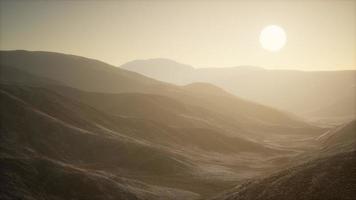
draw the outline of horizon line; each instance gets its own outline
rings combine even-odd
[[[128,63],[141,60],[141,61],[145,61],[158,59],[167,60],[178,63],[178,64],[185,65],[189,66],[195,70],[204,69],[220,69],[235,68],[244,67],[259,68],[259,70],[265,70],[286,71],[290,71],[311,72],[325,72],[352,71],[356,71],[356,66],[349,66],[345,67],[345,66],[340,69],[298,69],[297,67],[289,66],[289,68],[285,68],[285,66],[277,66],[275,67],[263,66],[247,64],[242,64],[233,66],[213,67],[196,67],[190,64],[187,64],[183,62],[178,61],[174,59],[162,57],[143,58],[139,58],[131,60],[127,62],[125,62],[119,65],[113,64],[107,61],[96,58],[65,52],[54,51],[48,50],[39,50],[17,49],[4,49],[0,48],[0,51],[16,51],[37,52],[41,52],[52,53],[82,57],[88,59],[96,60],[102,62],[103,62],[114,67],[116,67],[120,68],[124,65]]]

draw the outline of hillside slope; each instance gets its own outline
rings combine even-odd
[[[118,92],[137,91],[143,88],[149,88],[159,84],[163,86],[164,84],[160,82],[130,71],[120,69],[100,61],[83,57],[71,55],[48,52],[42,52],[38,51],[34,52],[28,51],[19,50],[15,51],[0,51],[0,61],[2,66],[7,67],[15,67],[20,70],[24,71],[28,73],[60,82],[69,86],[75,86],[76,88],[88,91],[113,92]]]
[[[326,133],[315,139],[320,148],[318,150],[305,153],[298,156],[294,159],[294,165],[274,174],[257,179],[248,181],[239,185],[232,189],[213,198],[215,200],[280,200],[319,200],[328,199],[349,200],[354,199],[356,192],[356,140],[356,123],[354,121],[340,126]]]
[[[1,158],[2,168],[0,173],[2,182],[5,187],[1,194],[5,198],[12,199],[23,195],[30,200],[39,198],[50,199],[87,198],[88,195],[96,199],[116,198],[125,199],[159,199],[166,195],[163,191],[170,193],[174,196],[187,195],[187,198],[196,198],[197,194],[174,189],[155,187],[133,180],[122,178],[131,173],[162,174],[171,174],[179,171],[183,174],[192,171],[189,163],[184,162],[183,158],[168,151],[162,150],[147,142],[123,135],[117,132],[109,131],[103,128],[113,122],[111,118],[92,109],[61,97],[43,89],[36,89],[5,86],[1,91]],[[91,122],[95,119],[95,123],[100,123],[101,127]]]
[[[356,151],[351,152],[342,153],[329,157],[318,159],[292,168],[273,175],[263,179],[246,183],[238,186],[230,191],[215,198],[217,200],[332,200],[336,199],[343,200],[349,200],[354,199],[356,192]]]

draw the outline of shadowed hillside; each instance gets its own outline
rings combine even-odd
[[[260,180],[250,182],[240,185],[228,192],[215,198],[217,200],[300,200],[306,200],[310,199],[317,200],[331,200],[333,199],[348,200],[354,199],[356,192],[355,188],[356,182],[356,154],[354,150],[353,152],[341,153],[333,156],[315,160],[309,162],[289,169]]]
[[[356,184],[356,144],[355,140],[356,136],[356,130],[355,121],[347,123],[327,132],[316,139],[320,145],[320,149],[316,151],[306,153],[296,157],[292,166],[282,171],[278,172],[266,177],[255,180],[251,180],[239,185],[232,189],[213,198],[215,200],[269,200],[277,200],[281,199],[294,200],[314,200],[333,199],[348,200],[354,199],[356,192],[355,186]]]
[[[41,167],[50,170],[48,177],[53,173],[63,173],[63,176],[69,176],[67,180],[62,180],[64,184],[71,184],[82,187],[82,193],[92,187],[99,187],[96,195],[103,195],[100,190],[101,184],[100,179],[105,179],[104,185],[109,185],[113,190],[118,187],[115,181],[110,180],[116,176],[121,177],[130,176],[130,174],[144,174],[154,176],[164,176],[177,173],[183,176],[188,176],[195,166],[177,154],[144,140],[128,136],[120,132],[115,122],[119,120],[67,99],[47,90],[42,89],[7,87],[1,91],[1,104],[2,110],[1,117],[2,128],[1,143],[3,163],[10,165],[6,171],[2,171],[4,176],[14,174],[21,180],[25,178],[20,170],[26,170],[30,163],[40,163],[38,167],[34,166],[34,172],[28,175],[41,171]],[[29,192],[36,193],[32,191],[34,185],[41,184],[41,179],[30,179],[30,183],[26,184],[23,189],[29,188]],[[74,181],[80,181],[81,177],[91,180],[97,176],[98,181],[87,182],[87,186]],[[77,174],[79,179],[71,177],[71,173]],[[119,192],[111,194],[117,199]],[[95,177],[90,178],[92,169]],[[122,188],[131,187],[129,183]],[[55,163],[47,166],[46,162]],[[109,173],[106,175],[100,175],[100,173]],[[124,126],[122,131],[127,133]],[[53,174],[53,181],[57,175]],[[20,190],[18,187],[11,190]],[[105,176],[111,179],[106,180]],[[189,196],[197,196],[193,194]]]
[[[58,81],[69,86],[74,86],[80,89],[89,91],[112,92],[127,92],[139,90],[143,88],[149,88],[157,84],[163,84],[158,81],[145,77],[136,73],[116,68],[103,62],[78,56],[46,52],[34,52],[19,50],[17,51],[1,51],[0,55],[1,65],[4,66],[15,67],[23,71],[39,76],[57,81]]]

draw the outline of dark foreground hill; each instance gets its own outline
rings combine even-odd
[[[216,200],[336,200],[351,200],[355,198],[356,194],[356,151],[341,153],[328,157],[314,160],[306,163],[289,169],[260,180],[248,182],[240,185],[230,191],[223,194],[213,199]]]
[[[0,173],[1,178],[0,198],[6,200],[20,199],[27,200],[44,200],[79,199],[91,199],[95,200],[114,199],[126,200],[159,199],[195,199],[199,197],[196,194],[176,189],[148,185],[142,182],[117,176],[101,171],[90,170],[74,166],[47,158],[42,156],[20,157],[15,157],[2,155],[0,159],[1,168]]]
[[[147,142],[123,135],[110,129],[114,127],[115,119],[86,106],[72,101],[44,89],[37,89],[5,86],[1,89],[1,171],[2,199],[66,199],[75,198],[84,199],[88,198],[93,199],[153,199],[178,197],[182,194],[186,199],[197,198],[197,194],[176,189],[152,186],[130,178],[130,173],[137,174],[144,174],[153,176],[158,174],[163,176],[176,173],[186,176],[192,171],[192,166],[180,156]],[[96,124],[90,120],[95,120]]]
[[[356,125],[356,121],[347,123],[327,132],[316,139],[320,145],[320,149],[314,152],[310,152],[303,155],[297,156],[294,166],[260,179],[248,181],[212,199],[215,200],[332,200],[336,199],[341,200],[350,200],[355,198],[356,194]]]

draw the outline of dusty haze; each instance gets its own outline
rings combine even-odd
[[[321,69],[326,70],[355,69],[356,41],[355,21],[356,5],[355,1],[251,1],[117,1],[65,1],[61,2],[55,1],[50,2],[40,1],[6,1],[2,0],[0,8],[1,46],[1,50],[25,49],[61,52],[95,58],[105,61],[117,66],[135,59],[143,59],[159,57],[169,58],[198,67],[221,67],[241,65],[254,65],[272,68],[311,70]],[[279,53],[273,53],[263,50],[259,44],[258,37],[261,29],[270,24],[277,24],[284,28],[288,39],[287,44]]]

